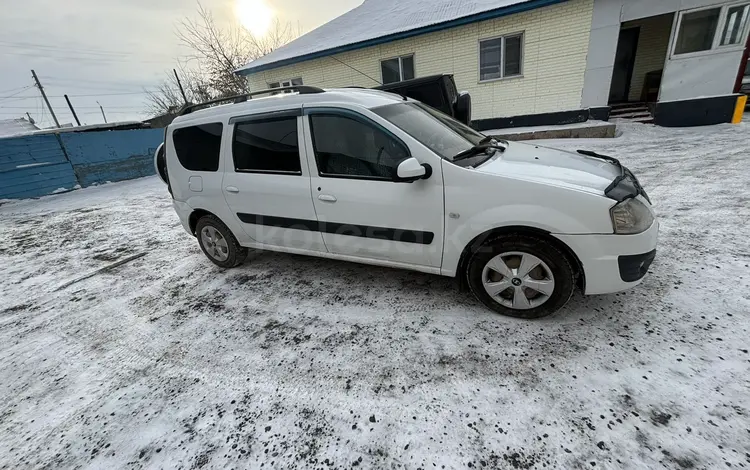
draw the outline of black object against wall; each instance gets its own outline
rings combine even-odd
[[[738,95],[728,95],[724,96],[655,103],[654,122],[658,126],[671,127],[689,127],[730,123],[734,114]]]

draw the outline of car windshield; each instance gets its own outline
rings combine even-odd
[[[482,134],[438,111],[428,106],[418,102],[405,102],[383,106],[371,110],[391,122],[446,160],[452,161],[455,156],[481,143],[486,138]],[[462,161],[461,165],[471,166],[472,161]],[[480,156],[486,158],[486,155]]]

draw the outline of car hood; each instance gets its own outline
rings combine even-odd
[[[620,168],[614,164],[602,159],[540,146],[511,142],[506,150],[497,157],[478,167],[476,171],[551,185],[559,186],[604,195],[605,190],[621,172]]]

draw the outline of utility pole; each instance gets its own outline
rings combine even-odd
[[[61,127],[47,97],[41,84],[34,70],[31,69],[32,75],[41,94],[50,112],[55,123],[57,128]]]
[[[64,97],[76,122],[79,127],[81,126],[80,120],[79,119],[71,103],[67,94],[65,94]]]
[[[174,74],[176,78],[180,91],[184,100],[185,104],[188,104],[188,101],[180,80],[179,76],[177,73],[176,69],[173,69]]]
[[[102,105],[97,101],[96,101],[99,106],[105,123],[107,123],[107,121]]]

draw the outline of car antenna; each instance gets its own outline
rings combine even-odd
[[[379,81],[350,65],[333,56],[328,56],[335,60],[364,76],[372,80],[382,86],[384,84],[383,83]]]

